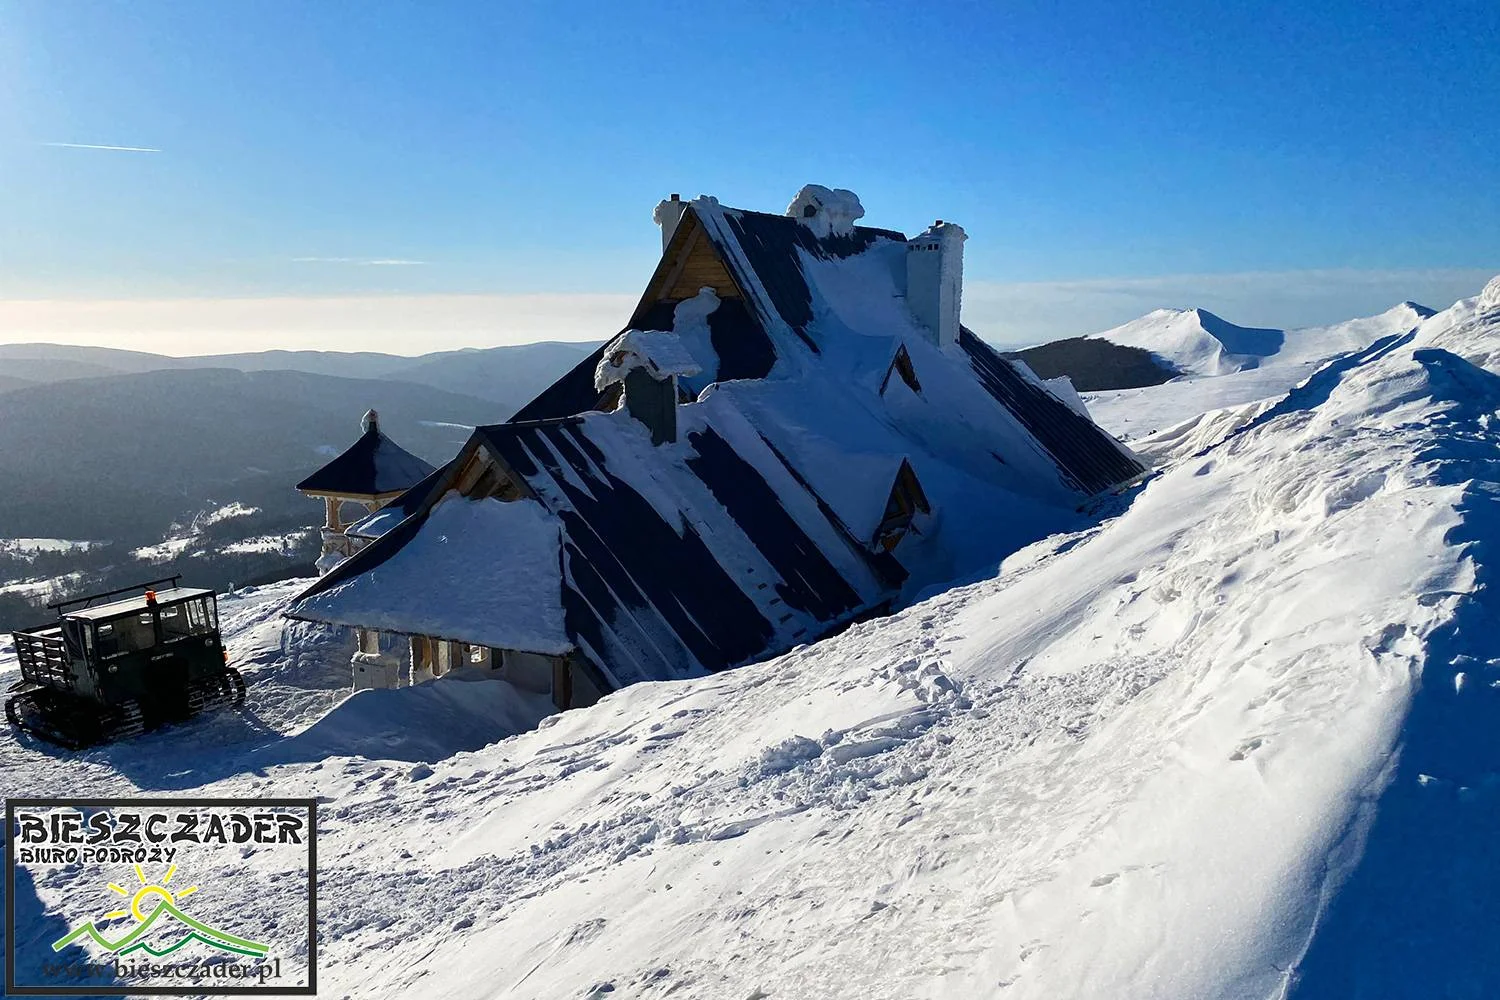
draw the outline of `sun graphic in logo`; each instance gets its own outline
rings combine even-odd
[[[175,904],[179,900],[198,891],[199,887],[194,885],[174,893],[167,888],[177,870],[176,864],[170,865],[158,884],[147,880],[140,863],[133,866],[141,887],[133,893],[113,882],[107,884],[108,889],[122,896],[130,898],[129,910],[114,910],[103,915],[107,920],[132,916],[139,922],[144,922],[161,903],[157,903],[148,910],[143,911],[142,904],[151,897],[159,897],[167,903]]]

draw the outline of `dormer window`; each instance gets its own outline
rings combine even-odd
[[[904,345],[897,349],[881,383],[880,394],[885,395],[893,376],[899,377],[913,393],[920,395],[922,390],[914,366]]]
[[[893,483],[882,519],[872,540],[873,545],[888,552],[892,551],[909,532],[918,513],[930,514],[931,510],[929,502],[909,463],[904,459]]]

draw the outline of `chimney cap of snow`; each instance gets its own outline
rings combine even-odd
[[[857,195],[846,189],[831,189],[817,184],[808,184],[801,188],[786,209],[785,215],[798,220],[821,239],[832,234],[847,235],[852,233],[856,221],[864,216],[865,212]]]
[[[368,433],[374,430],[378,431],[378,413],[375,409],[371,408],[364,413],[361,419],[361,425],[363,433]]]
[[[943,244],[950,244],[955,241],[960,244],[968,239],[964,228],[958,224],[938,219],[927,230],[907,241],[910,248],[930,249]]]

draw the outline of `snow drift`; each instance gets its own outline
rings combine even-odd
[[[367,997],[810,997],[1199,998],[1495,996],[1500,990],[1490,937],[1500,915],[1491,838],[1500,816],[1500,652],[1492,576],[1500,519],[1500,315],[1474,299],[1324,368],[1286,397],[1222,428],[1189,458],[1177,457],[1104,524],[1025,548],[991,576],[775,660],[695,681],[639,684],[517,737],[413,767],[408,753],[265,763],[270,747],[307,729],[327,705],[275,730],[225,740],[196,778],[174,777],[173,747],[203,748],[204,723],[67,761],[7,736],[0,745],[8,781],[33,793],[193,786],[196,794],[321,795],[328,817],[320,844],[323,985],[331,994]],[[291,660],[322,632],[277,647],[259,615],[236,632],[265,662],[251,677],[251,714],[282,704],[298,673]],[[62,881],[22,887],[44,903],[71,888]],[[385,694],[424,702],[443,682]]]

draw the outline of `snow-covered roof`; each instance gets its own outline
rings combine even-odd
[[[398,505],[387,505],[350,525],[345,530],[345,534],[360,538],[371,539],[379,537],[398,525],[407,516],[407,512]]]
[[[560,526],[556,517],[534,501],[469,500],[453,494],[441,500],[394,545],[360,572],[330,574],[297,602],[296,617],[405,634],[433,636],[493,647],[556,655],[567,652],[572,645],[563,623]]]
[[[835,397],[859,397],[851,405],[869,411],[893,433],[872,431],[866,418],[861,432],[902,439],[915,435],[960,464],[966,474],[1036,496],[1097,493],[1142,474],[1144,467],[1121,445],[965,328],[954,346],[937,347],[905,303],[906,237],[900,232],[853,225],[821,234],[799,218],[726,208],[710,197],[689,201],[674,242],[691,239],[694,225],[711,242],[734,281],[736,297],[708,294],[674,303],[643,301],[629,325],[638,329],[673,330],[703,371],[680,381],[697,394],[710,384],[753,380],[788,383],[783,398],[791,403],[809,397],[847,410]],[[554,418],[587,411],[599,404],[593,377],[604,353],[602,349],[516,414],[514,421]],[[905,345],[924,387],[925,406],[909,405],[900,392],[876,395],[896,347]],[[831,423],[815,417],[800,424],[853,451],[872,450]],[[788,422],[766,407],[756,425],[768,429]],[[665,254],[658,275],[669,273],[674,262]],[[886,449],[893,454],[909,451],[909,442]]]
[[[433,466],[402,448],[381,432],[371,410],[366,416],[364,432],[349,448],[299,483],[296,488],[306,493],[360,497],[389,495],[407,490],[434,471]]]
[[[906,575],[895,560],[853,536],[728,400],[683,409],[682,440],[655,447],[644,427],[624,412],[596,413],[561,420],[479,427],[456,466],[483,449],[523,482],[532,499],[482,504],[546,511],[552,546],[561,553],[561,598],[568,641],[583,650],[617,685],[691,675],[743,663],[765,651],[811,640],[884,600]],[[463,550],[481,549],[461,563],[425,538],[454,533],[451,524],[433,525],[439,513],[471,505],[448,492],[427,515],[419,511],[343,563],[308,589],[289,610],[291,616],[545,652],[552,650],[515,645],[511,628],[498,619],[515,612],[477,593],[517,585],[531,587],[536,554],[511,558],[509,526],[476,522],[462,526]],[[500,585],[485,567],[519,564],[520,571]],[[443,496],[448,486],[438,482],[428,500]]]
[[[781,215],[733,210],[705,197],[687,203],[647,292],[625,330],[503,424],[479,428],[454,468],[483,452],[562,524],[565,623],[569,639],[617,685],[726,667],[807,641],[902,594],[977,568],[1069,523],[1083,498],[1141,476],[1142,463],[1023,366],[1012,364],[966,329],[942,346],[906,305],[907,240],[900,232],[857,226],[858,199],[808,188],[799,196],[813,212]],[[628,411],[602,412],[604,388],[635,366],[675,377],[692,402],[677,406],[678,440],[657,445]],[[334,582],[376,570],[421,522],[420,507],[453,486],[443,475],[400,501],[413,515],[320,581],[293,611],[317,616],[309,597]],[[907,533],[876,537],[903,466],[909,467],[927,509]],[[407,588],[418,589],[429,570],[414,562]]]

